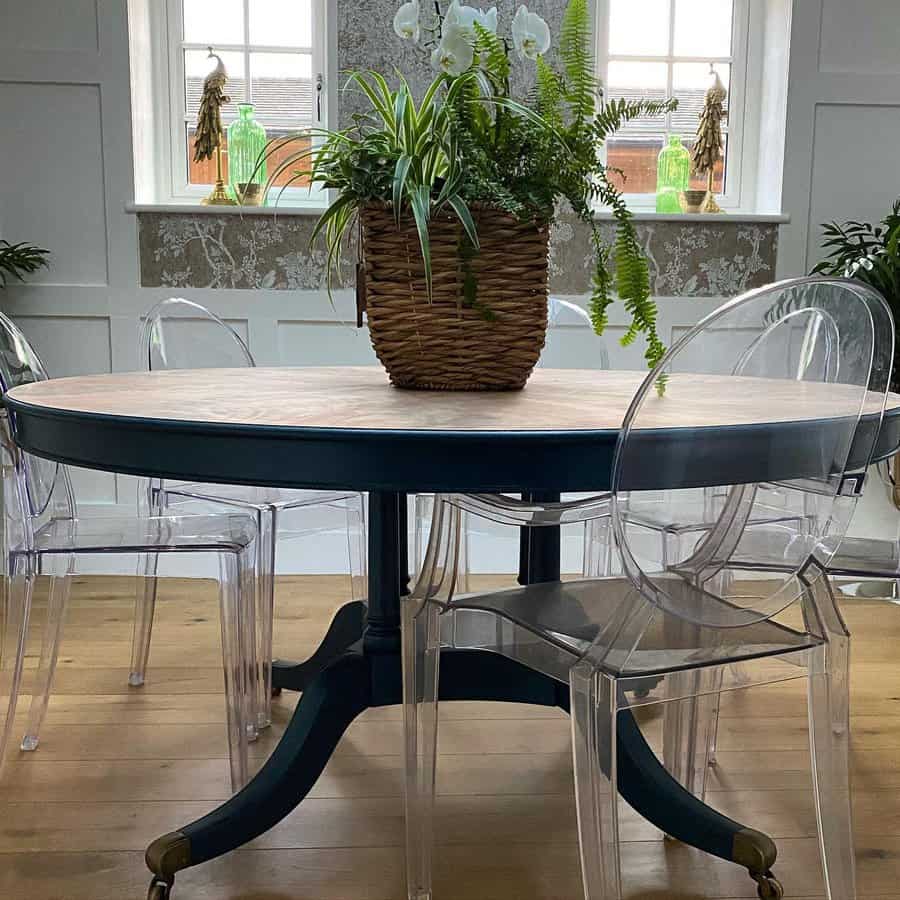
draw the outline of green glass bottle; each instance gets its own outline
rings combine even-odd
[[[680,194],[689,188],[691,161],[690,153],[683,145],[680,137],[673,135],[669,137],[668,145],[661,150],[658,157],[658,170],[656,204],[656,211],[662,213],[681,213]]]
[[[266,166],[264,162],[256,172],[257,161],[266,144],[266,133],[264,128],[254,117],[254,106],[242,103],[238,107],[239,116],[227,129],[227,147],[229,183],[234,199],[247,205],[261,206],[266,204],[263,189],[266,179]]]

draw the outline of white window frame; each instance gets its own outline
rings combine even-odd
[[[732,35],[732,54],[728,57],[679,56],[674,54],[675,0],[669,0],[669,47],[666,56],[609,54],[610,0],[596,0],[595,50],[601,84],[606,85],[610,60],[622,61],[666,63],[668,73],[667,96],[672,96],[673,63],[689,62],[730,64],[731,68],[729,95],[726,104],[728,115],[728,168],[725,193],[717,195],[717,201],[723,210],[734,212],[755,212],[759,126],[759,92],[749,92],[746,87],[761,76],[761,56],[763,36],[763,22],[759,4],[748,0],[733,0]],[[624,198],[629,208],[639,212],[655,211],[655,193],[639,194],[626,192]]]
[[[187,204],[199,203],[210,191],[209,186],[189,184],[185,127],[188,120],[185,95],[184,50],[204,50],[209,46],[185,42],[183,38],[183,0],[161,0],[151,6],[157,12],[153,24],[155,48],[163,48],[155,56],[154,74],[156,103],[154,112],[156,133],[154,166],[157,201],[162,203]],[[312,0],[312,47],[281,47],[249,44],[249,0],[243,0],[246,44],[216,44],[213,49],[218,52],[238,51],[245,54],[245,80],[249,84],[249,55],[253,52],[308,52],[312,55],[313,99],[313,127],[330,128],[336,106],[332,89],[337,80],[334,68],[336,54],[329,50],[336,45],[336,0]],[[280,192],[279,206],[322,208],[327,207],[327,192],[313,186],[271,190],[270,204]]]

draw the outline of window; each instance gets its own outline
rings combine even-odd
[[[327,123],[325,89],[325,58],[324,0],[167,0],[167,19],[171,157],[169,178],[171,198],[193,199],[207,195],[215,177],[215,160],[193,162],[193,143],[204,80],[216,62],[209,57],[209,46],[222,60],[229,76],[226,91],[231,100],[222,110],[224,128],[237,118],[239,104],[253,104],[255,117],[265,128],[269,138]],[[310,192],[299,187],[293,193],[294,198],[307,198]],[[275,183],[283,186],[293,175],[286,171]],[[279,162],[277,155],[268,161],[270,174]],[[301,145],[296,143],[284,149],[281,158]],[[227,182],[227,141],[223,160]]]
[[[671,135],[679,135],[688,151],[692,148],[700,112],[711,77],[709,65],[713,65],[729,92],[726,104],[728,116],[723,125],[724,157],[714,171],[714,187],[723,208],[736,208],[750,199],[749,184],[742,185],[742,174],[749,175],[750,166],[745,166],[744,90],[748,63],[749,7],[747,0],[600,0],[598,37],[601,74],[607,98],[663,99],[670,96],[680,100],[676,112],[658,117],[646,117],[627,124],[607,145],[607,164],[625,173],[616,179],[634,208],[653,208],[656,185],[657,156]],[[706,188],[706,176],[692,176],[692,187]]]

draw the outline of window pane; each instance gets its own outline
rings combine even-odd
[[[669,44],[669,0],[610,0],[610,18],[609,45],[610,53],[614,55],[667,55]]]
[[[630,100],[643,98],[647,99],[662,100],[666,98],[667,86],[667,65],[663,63],[612,61],[609,63],[608,80],[605,94],[608,99],[626,98]],[[646,117],[633,121],[620,130],[619,135],[637,132],[643,133],[648,130],[659,131],[667,126],[665,115]]]
[[[312,13],[310,0],[250,0],[250,43],[254,45],[292,47],[312,47]]]
[[[671,115],[671,126],[674,131],[692,134],[696,131],[706,92],[712,83],[712,77],[707,63],[675,63],[673,67],[673,94],[679,101],[678,109]],[[727,91],[730,83],[730,65],[717,63],[715,67]],[[722,124],[723,134],[727,129],[727,117]],[[726,96],[725,107],[727,112],[729,102]]]
[[[267,173],[270,175],[275,172],[280,164],[294,153],[300,152],[309,147],[311,141],[307,138],[298,138],[274,152],[267,160]],[[295,174],[298,170],[307,168],[309,164],[309,159],[299,161],[296,165],[292,165],[275,179],[274,186],[286,186],[290,181],[290,187],[307,188],[309,184],[308,178],[295,179]],[[283,129],[267,129],[267,135],[268,139],[286,136],[289,132]]]
[[[619,189],[631,194],[651,194],[656,192],[657,165],[658,157],[664,143],[663,134],[654,134],[621,136],[607,142],[607,166],[619,169],[625,174],[610,172],[610,178]]]
[[[733,0],[675,0],[674,55],[679,56],[720,57],[731,56]]]
[[[312,62],[310,54],[264,53],[251,53],[250,58],[251,82],[251,95],[257,118],[266,126],[267,120],[277,122],[287,119],[311,123],[313,111]]]
[[[194,50],[184,51],[186,115],[195,123],[198,114],[205,77],[215,68],[215,60],[208,58],[208,51]],[[223,52],[219,54],[228,75],[228,79],[225,90],[231,101],[222,108],[222,118],[227,122],[237,117],[237,104],[245,101],[246,93],[244,73],[244,54],[237,52]]]
[[[191,43],[214,44],[240,44],[244,42],[244,21],[242,0],[183,0],[184,40]]]
[[[213,185],[215,178],[216,165],[215,158],[198,162],[193,162],[193,144],[196,134],[194,124],[186,124],[186,160],[188,175],[188,183],[192,185]],[[275,172],[279,164],[292,154],[300,151],[309,146],[309,139],[301,138],[281,148],[267,159],[267,174]],[[276,178],[274,185],[280,187],[288,184],[292,187],[305,188],[310,184],[307,178],[295,179],[295,171],[306,167],[306,162],[302,161],[295,166],[291,166]],[[227,185],[228,178],[227,137],[223,143],[223,176]],[[284,136],[288,131],[268,128],[267,133],[268,138]]]

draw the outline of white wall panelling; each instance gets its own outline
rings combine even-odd
[[[791,216],[790,224],[782,227],[779,249],[779,273],[784,276],[806,272],[820,259],[820,223],[834,219],[881,219],[900,190],[900,168],[896,163],[898,103],[896,42],[900,31],[900,4],[895,0],[794,0],[791,33],[783,194],[783,210]]]
[[[11,11],[3,16],[3,28],[0,32],[0,48],[7,50],[42,51],[58,51],[62,52],[85,51],[96,54],[99,49],[99,21],[97,0],[65,0],[64,4],[56,0],[28,0],[28,3],[15,3],[15,12]],[[54,27],[47,27],[52,22]]]

